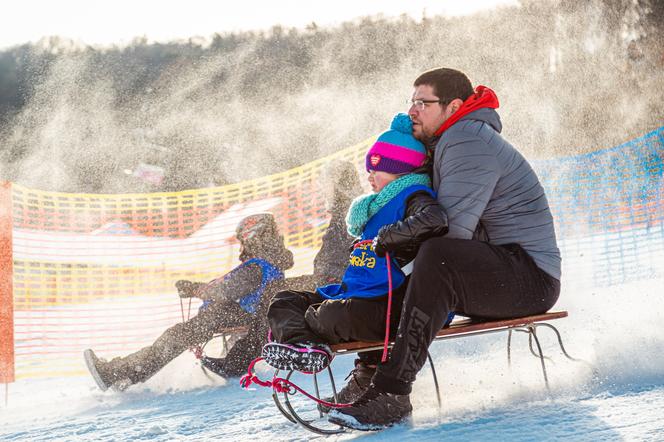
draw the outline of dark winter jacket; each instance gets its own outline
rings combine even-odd
[[[437,194],[438,202],[445,208],[449,221],[448,238],[479,239],[497,245],[515,243],[521,245],[533,259],[539,268],[557,279],[561,277],[561,257],[557,246],[553,220],[545,194],[537,176],[523,156],[499,134],[503,126],[495,109],[484,108],[469,113],[445,130],[435,146],[434,156],[433,187]]]
[[[446,212],[438,202],[427,193],[419,191],[413,194],[407,199],[404,219],[393,224],[387,225],[381,228],[377,237],[377,241],[383,249],[391,253],[397,261],[402,266],[413,260],[422,242],[429,238],[446,234],[448,230],[448,220]]]
[[[256,291],[265,281],[264,269],[258,264],[252,261],[245,265],[240,265],[233,270],[233,276],[229,278],[224,277],[214,280],[209,283],[194,283],[194,290],[198,291],[197,296],[205,301],[236,301]],[[284,247],[276,247],[268,253],[264,251],[260,254],[254,257],[248,256],[244,256],[243,263],[256,258],[275,264],[278,269],[282,271],[289,269],[294,265],[292,252]]]

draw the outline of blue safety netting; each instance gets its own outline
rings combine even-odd
[[[619,284],[643,278],[664,276],[664,165],[664,126],[643,136],[618,146],[581,155],[531,162],[545,188],[554,217],[563,261],[563,282],[585,286],[603,286]]]

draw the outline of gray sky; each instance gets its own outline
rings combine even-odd
[[[516,4],[517,0],[351,0],[320,1],[302,0],[187,0],[14,0],[9,4],[3,4],[2,11],[5,18],[0,29],[0,49],[30,41],[34,42],[45,36],[57,35],[90,44],[105,45],[129,43],[136,36],[145,36],[150,41],[167,41],[198,36],[207,37],[216,32],[268,29],[273,25],[280,24],[289,27],[303,27],[314,21],[320,26],[329,26],[361,16],[381,14],[388,16],[396,16],[406,13],[417,19],[421,18],[424,10],[427,15],[461,15],[491,8],[498,4]]]

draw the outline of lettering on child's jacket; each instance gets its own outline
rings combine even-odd
[[[368,253],[365,251],[361,251],[361,255],[359,257],[354,253],[350,256],[349,263],[351,266],[358,267],[366,267],[372,270],[376,265],[376,260],[375,256],[370,256],[374,253]],[[355,251],[365,248],[365,246],[361,246]]]

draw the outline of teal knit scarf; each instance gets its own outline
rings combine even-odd
[[[411,173],[406,175],[401,176],[388,184],[379,192],[360,196],[353,201],[349,209],[346,219],[347,229],[350,235],[357,237],[361,235],[365,226],[369,219],[402,191],[407,188],[414,185],[420,185],[431,186],[431,181],[428,175],[424,174],[419,174]]]

